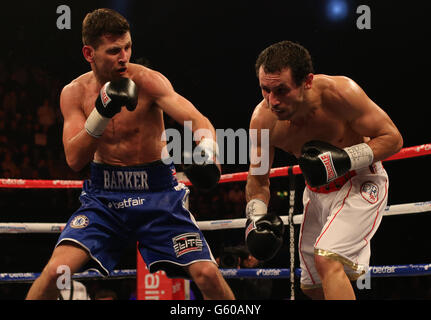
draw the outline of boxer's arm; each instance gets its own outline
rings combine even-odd
[[[331,105],[335,106],[335,112],[342,115],[348,122],[353,130],[360,135],[371,138],[367,143],[373,152],[375,162],[383,160],[396,153],[402,148],[403,142],[402,136],[386,112],[385,112],[367,96],[360,86],[350,79],[342,77],[336,81],[335,92],[329,93],[329,99],[333,99],[337,102]]]
[[[66,160],[71,169],[75,171],[79,171],[92,160],[98,144],[98,140],[88,134],[85,128],[86,117],[83,111],[81,99],[83,89],[77,84],[71,83],[63,88],[60,98],[60,107],[64,119],[63,134],[63,143],[65,152]]]
[[[263,201],[267,206],[270,199],[270,184],[269,171],[272,165],[275,151],[272,145],[269,149],[269,163],[268,170],[265,174],[259,175],[252,175],[252,168],[259,168],[259,164],[250,164],[249,172],[247,177],[246,190],[246,201],[248,202],[254,199],[258,199]],[[262,154],[261,146],[256,146],[256,149],[250,152],[257,152],[258,156]]]
[[[147,72],[137,81],[140,81],[142,86],[149,96],[153,97],[155,103],[159,107],[168,115],[178,123],[183,126],[185,121],[190,121],[192,127],[190,128],[195,134],[196,141],[200,141],[205,137],[216,141],[216,133],[214,128],[210,121],[188,100],[176,92],[168,79],[160,73],[155,71]],[[196,131],[200,129],[205,129],[199,131],[197,135]]]
[[[263,142],[261,134],[263,129],[273,129],[275,124],[274,119],[268,112],[268,110],[265,111],[261,103],[254,111],[250,124],[250,132],[257,131],[256,139],[251,139],[251,161],[246,187],[246,198],[247,202],[246,209],[245,240],[248,249],[253,256],[260,260],[265,261],[273,258],[280,248],[283,242],[284,224],[277,214],[267,212],[270,199],[270,182],[269,175],[274,157],[275,149],[270,140],[268,144]],[[262,161],[254,161],[263,157],[268,157],[268,166],[266,166],[266,170],[262,170]],[[254,159],[253,155],[257,156]]]
[[[250,164],[249,172],[246,185],[246,201],[249,202],[254,199],[262,200],[267,206],[270,200],[270,180],[269,175],[274,159],[275,149],[270,140],[268,151],[262,148],[261,129],[267,129],[272,130],[275,124],[274,120],[264,107],[260,104],[253,113],[250,123],[250,130],[257,130],[257,139],[255,144],[252,140],[250,153],[260,157],[263,155],[267,154],[269,160],[267,170],[263,175],[253,175],[252,173],[253,169],[260,168],[261,163]]]

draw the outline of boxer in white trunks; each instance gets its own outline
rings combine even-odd
[[[273,163],[275,147],[290,153],[297,157],[306,182],[303,198],[304,208],[304,219],[300,228],[299,249],[301,273],[301,288],[306,295],[314,299],[356,299],[351,281],[367,271],[370,257],[370,240],[378,228],[387,202],[388,186],[388,177],[381,161],[401,150],[403,142],[401,134],[387,114],[365,94],[358,84],[346,77],[314,74],[310,53],[300,45],[286,40],[272,45],[261,52],[256,62],[256,68],[263,99],[255,108],[250,123],[250,129],[258,129],[258,135],[261,129],[269,129],[269,146],[265,147],[258,138],[253,147],[260,157],[268,157],[270,165],[265,175],[253,175],[253,168],[259,167],[261,163],[251,164],[246,187],[247,207],[246,212],[248,220],[246,235],[246,242],[251,252],[261,252],[264,245],[267,252],[274,253],[279,246],[280,219],[267,211],[270,195],[269,169]]]

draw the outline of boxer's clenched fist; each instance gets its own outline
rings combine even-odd
[[[218,146],[216,142],[211,139],[201,139],[201,142],[196,147],[193,153],[184,152],[184,172],[187,177],[194,186],[200,189],[209,190],[215,187],[219,181],[221,173],[219,168],[215,162],[218,156]]]
[[[138,102],[138,89],[135,83],[131,80],[127,78],[121,78],[121,79],[108,82],[103,86],[95,102],[95,108],[89,116],[85,124],[86,131],[93,137],[98,138],[101,136],[111,118],[116,114],[120,112],[122,107],[125,106],[130,111],[135,110]]]
[[[326,184],[345,174],[350,170],[355,170],[369,165],[373,163],[373,152],[367,144],[363,143],[342,149],[322,141],[308,141],[302,148],[302,152],[301,156],[298,160],[300,167],[307,182],[311,187],[318,187]]]

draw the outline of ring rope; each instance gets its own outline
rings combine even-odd
[[[370,277],[414,276],[431,275],[431,264],[410,264],[404,265],[372,266],[369,271]],[[0,179],[0,188],[81,188],[84,181],[72,180],[37,180],[15,179]],[[297,268],[292,276],[289,269],[219,269],[225,278],[290,278],[292,283],[292,278],[300,275],[301,269]],[[62,231],[65,225],[64,223],[0,223],[0,233],[58,233]],[[385,216],[417,213],[431,211],[431,201],[387,206],[384,213]],[[246,218],[229,220],[202,221],[197,223],[202,230],[211,230],[244,228]],[[403,159],[431,154],[431,143],[418,146],[404,148],[398,153],[383,161]],[[30,282],[39,277],[40,273],[0,273],[0,281]],[[270,170],[270,177],[277,177],[290,175],[301,174],[300,166],[292,166],[288,167],[274,168]],[[220,183],[240,181],[246,180],[248,172],[221,175]],[[125,278],[136,277],[136,269],[116,270],[111,273],[109,277],[118,278]],[[292,225],[302,223],[303,214],[292,215],[291,209],[288,216],[281,216],[284,223]],[[74,274],[73,279],[91,279],[103,277],[98,272],[92,271]],[[189,181],[184,179],[183,184],[190,185]],[[291,299],[295,299],[292,294]]]
[[[370,276],[376,278],[387,277],[410,276],[426,276],[431,275],[431,263],[429,264],[416,264],[396,265],[370,266],[369,271]],[[264,278],[268,279],[291,278],[290,269],[280,268],[271,268],[267,269],[219,269],[224,278]],[[39,277],[40,273],[25,272],[27,273],[0,273],[0,283],[5,282],[31,282],[35,280]],[[126,269],[122,270],[114,270],[109,276],[109,278],[115,278],[119,279],[123,278],[132,278],[136,277],[136,269]],[[98,272],[94,271],[88,271],[80,273],[76,273],[71,277],[74,279],[89,279],[87,280],[104,278],[105,277]],[[301,269],[296,267],[294,275],[296,277],[300,277],[301,273]]]
[[[0,223],[0,234],[3,233],[60,233],[66,225],[65,223],[15,223]],[[424,202],[420,202],[404,204],[392,205],[386,207],[383,216],[389,216],[409,214],[431,212],[431,201]],[[226,229],[235,229],[244,228],[246,221],[245,217],[240,219],[222,220],[196,221],[200,229],[206,231],[210,231]],[[300,224],[303,218],[303,214],[297,214],[292,216],[293,224]],[[288,216],[279,216],[287,226],[290,221]]]
[[[0,188],[49,188],[53,189],[72,188],[82,188],[83,184],[83,180],[46,180],[24,179],[8,179],[0,178]],[[383,161],[389,161],[409,158],[423,156],[431,154],[431,144],[420,145],[404,148],[399,152],[392,156]],[[225,174],[221,175],[219,183],[224,183],[244,181],[247,180],[248,172],[237,172],[239,173]],[[284,167],[274,168],[270,169],[270,178],[276,177],[287,176],[289,175],[289,166]],[[301,174],[302,172],[299,166],[295,165],[293,168],[292,173],[295,175]],[[182,178],[181,182],[187,185],[191,185],[187,178]]]
[[[25,272],[23,273],[0,273],[0,282],[31,282],[37,279],[40,275],[40,273]],[[110,273],[109,278],[115,278],[119,279],[132,278],[136,277],[136,269],[125,269],[123,270],[115,270]],[[103,278],[103,275],[96,271],[91,270],[79,273],[72,274],[72,279],[94,279]]]

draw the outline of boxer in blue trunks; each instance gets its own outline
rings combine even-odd
[[[218,152],[214,127],[190,102],[175,91],[167,78],[155,71],[140,65],[129,63],[132,44],[129,24],[123,16],[110,9],[99,9],[87,14],[83,22],[82,31],[84,58],[90,63],[92,71],[82,75],[63,88],[60,99],[60,106],[64,120],[63,141],[67,163],[74,171],[80,171],[90,163],[91,175],[85,182],[80,196],[81,206],[71,217],[59,238],[52,255],[40,276],[31,287],[25,299],[58,299],[57,279],[61,275],[57,271],[60,266],[67,266],[71,273],[94,269],[107,276],[117,264],[123,248],[129,243],[139,243],[139,250],[150,271],[164,270],[171,277],[191,278],[200,289],[205,299],[234,299],[234,295],[221,274],[203,235],[185,204],[190,190],[176,180],[174,165],[167,160],[165,149],[166,143],[162,138],[164,130],[163,116],[164,112],[179,123],[191,122],[191,128],[198,143],[195,149],[204,161],[188,165],[184,172],[196,188],[211,188],[217,184],[220,176],[220,166],[215,161]]]

